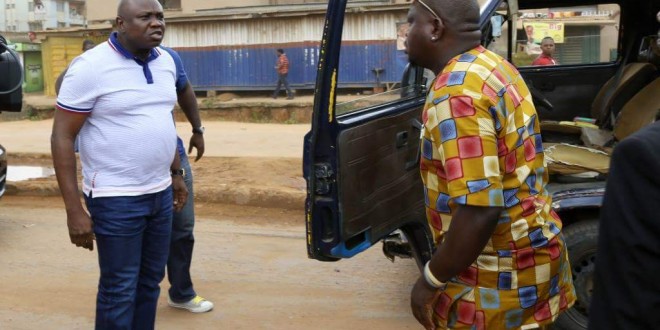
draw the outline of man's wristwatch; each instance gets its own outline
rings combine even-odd
[[[197,134],[204,134],[205,130],[206,129],[202,126],[198,126],[200,127],[195,127],[192,129],[192,133]]]
[[[176,175],[180,176],[185,177],[185,169],[181,168],[182,169],[171,169],[170,172],[172,176],[176,176]]]

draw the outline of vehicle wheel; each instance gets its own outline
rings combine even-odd
[[[587,329],[588,319],[588,312],[593,289],[593,278],[599,226],[598,220],[590,219],[578,222],[568,227],[563,231],[572,271],[577,300],[575,304],[572,308],[560,315],[555,324],[553,329],[574,330],[578,330]]]

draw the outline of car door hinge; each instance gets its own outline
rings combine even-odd
[[[314,168],[315,172],[315,190],[316,194],[321,195],[326,195],[330,193],[331,185],[334,181],[334,173],[332,168],[330,164],[324,163],[315,164]]]

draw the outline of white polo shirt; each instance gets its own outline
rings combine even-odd
[[[136,59],[117,42],[115,32],[109,40],[84,53],[72,62],[63,81],[57,101],[57,109],[88,116],[80,132],[80,154],[83,178],[83,192],[94,197],[135,196],[162,191],[171,185],[170,167],[177,149],[177,138],[172,112],[177,99],[177,86],[181,86],[181,78],[188,80],[179,72],[180,60],[175,52],[160,47],[153,49],[146,62]]]

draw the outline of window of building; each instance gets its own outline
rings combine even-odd
[[[163,9],[181,9],[181,0],[159,0],[159,1],[163,7]]]

